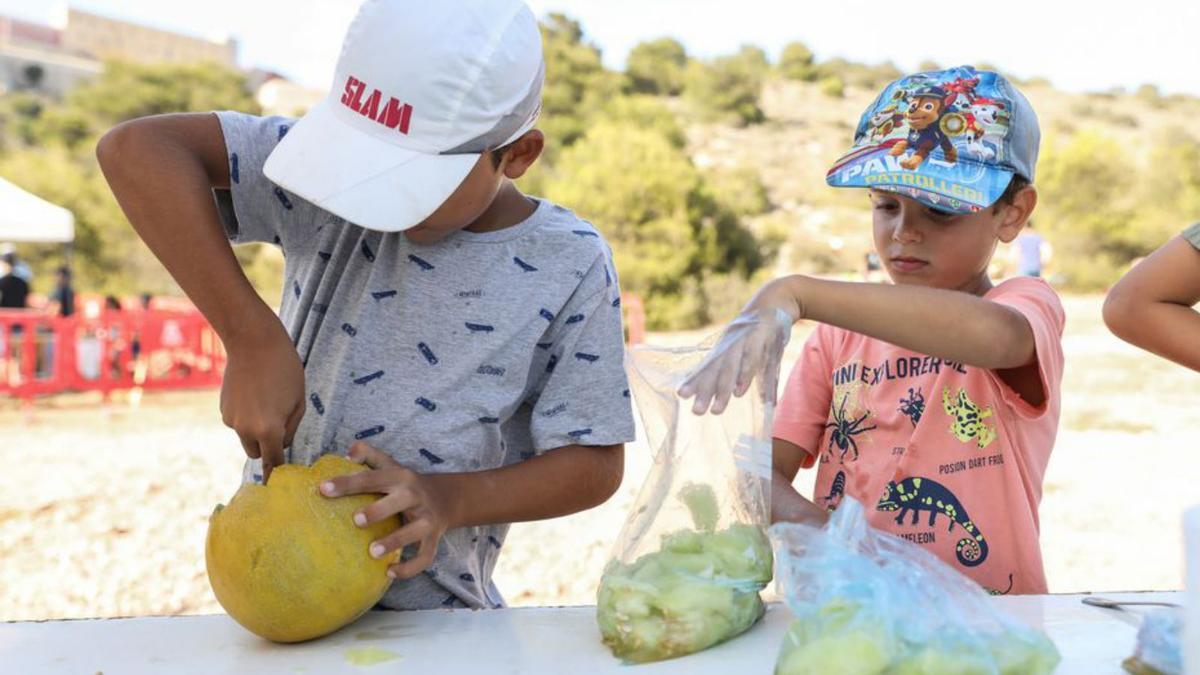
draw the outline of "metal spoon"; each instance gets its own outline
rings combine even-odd
[[[1094,596],[1089,596],[1082,599],[1083,604],[1110,609],[1121,609],[1125,606],[1149,606],[1180,607],[1181,605],[1174,603],[1150,601],[1117,601]]]

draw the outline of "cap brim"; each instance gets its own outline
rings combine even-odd
[[[480,154],[441,155],[419,152],[381,141],[341,121],[329,100],[325,98],[294,124],[268,157],[263,168],[264,175],[274,183],[319,207],[361,227],[386,232],[399,232],[418,225],[437,209],[460,185],[478,161]]]
[[[895,140],[878,145],[855,149],[840,159],[827,173],[826,182],[833,187],[874,188],[907,196],[935,209],[957,213],[973,213],[992,205],[999,199],[1014,175],[1013,171],[973,160],[961,149],[955,162],[947,162],[939,147],[915,169],[906,169],[899,164],[908,154],[892,156]]]

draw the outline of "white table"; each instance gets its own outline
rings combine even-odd
[[[0,623],[0,672],[17,674],[66,673],[121,675],[140,673],[314,673],[458,673],[543,675],[566,673],[676,674],[770,674],[790,613],[785,607],[772,603],[764,620],[747,634],[702,653],[670,661],[633,667],[622,666],[601,644],[593,607],[535,608],[477,611],[372,612],[341,632],[310,643],[280,646],[255,637],[224,615]],[[1064,655],[1059,674],[1099,675],[1121,673],[1120,662],[1133,652],[1138,614],[1084,606],[1079,595],[1000,597],[994,600],[1025,622],[1045,629]],[[1179,593],[1104,593],[1105,598],[1180,601]],[[365,649],[396,658],[369,666],[355,665],[347,655],[363,654]]]

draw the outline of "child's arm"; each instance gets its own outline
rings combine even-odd
[[[804,461],[811,453],[797,445],[776,437],[773,441],[773,454],[771,522],[798,522],[821,526],[828,520],[828,512],[804,497],[794,488],[793,482]]]
[[[1013,308],[962,292],[908,285],[890,285],[833,281],[797,275],[769,281],[750,301],[736,323],[759,323],[759,333],[778,333],[777,321],[770,319],[782,311],[794,321],[808,319],[876,338],[915,352],[995,371],[1032,405],[1040,405],[1045,396],[1037,376],[1034,334],[1028,320]],[[709,364],[681,389],[681,396],[696,396],[694,411],[701,413],[707,410],[711,400],[714,413],[723,410],[731,395],[743,393],[762,362],[755,349],[729,350],[732,359],[742,359],[741,365]],[[746,339],[766,344],[769,340],[748,335]]]
[[[623,476],[623,445],[562,447],[521,462],[490,470],[469,473],[419,474],[405,468],[383,452],[360,441],[350,448],[348,456],[375,469],[332,479],[321,487],[324,496],[335,497],[350,494],[380,494],[384,496],[360,511],[363,520],[355,522],[361,527],[403,512],[404,526],[372,544],[371,553],[376,558],[418,543],[418,555],[390,567],[388,575],[402,580],[416,575],[431,565],[444,532],[455,528],[546,519],[567,515],[600,505],[617,491]]]
[[[148,117],[124,123],[107,132],[97,145],[97,158],[114,194],[135,230],[220,335],[229,356],[220,400],[224,422],[236,431],[248,456],[263,459],[264,479],[274,466],[283,462],[283,453],[304,412],[304,377],[301,363],[288,334],[271,309],[258,296],[240,268],[222,228],[211,189],[230,187],[230,171],[222,131],[215,114],[183,114]]]
[[[1103,310],[1104,321],[1115,335],[1130,343],[1196,371],[1200,371],[1200,315],[1193,308],[1200,300],[1200,251],[1182,237],[1175,237],[1129,271],[1108,293]]]
[[[1029,365],[1035,361],[1034,335],[1028,321],[1016,310],[967,293],[908,285],[886,285],[833,281],[793,275],[768,284],[750,304],[794,310],[797,318],[825,323],[891,343],[905,349],[985,369],[1004,370]]]

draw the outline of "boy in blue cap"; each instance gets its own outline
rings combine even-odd
[[[348,30],[330,95],[299,120],[224,113],[153,117],[122,124],[103,137],[97,150],[102,168],[130,222],[221,335],[229,356],[220,405],[225,422],[237,432],[248,456],[244,480],[269,480],[271,469],[284,461],[308,464],[324,453],[346,454],[371,469],[320,486],[327,497],[366,492],[383,496],[354,517],[360,526],[402,513],[404,526],[370,545],[370,555],[394,557],[411,545],[417,554],[388,568],[394,583],[381,604],[390,608],[497,607],[504,603],[491,578],[509,522],[556,517],[595,506],[611,496],[622,480],[623,443],[633,439],[633,421],[625,376],[618,287],[609,249],[597,230],[562,207],[525,196],[512,184],[537,160],[544,143],[536,124],[544,70],[539,30],[533,14],[520,0],[458,0],[434,3],[367,0]],[[284,297],[278,317],[261,301],[239,268],[228,242],[274,242],[286,257]]]
[[[908,76],[890,84],[862,116],[852,149],[827,173],[830,186],[868,188],[873,214],[875,246],[893,285],[832,281],[796,275],[773,281],[760,290],[724,334],[709,362],[690,378],[680,393],[695,396],[694,411],[722,411],[731,395],[743,395],[757,371],[776,378],[790,326],[801,318],[819,322],[791,375],[777,409],[774,436],[773,519],[822,522],[847,494],[870,508],[872,526],[913,541],[983,585],[998,592],[1045,593],[1047,588],[1038,540],[1038,510],[1043,478],[1058,426],[1061,396],[1063,309],[1054,291],[1042,280],[1021,277],[993,285],[987,270],[998,243],[1016,239],[1038,199],[1032,184],[1039,142],[1037,118],[1025,98],[1002,75],[963,67]],[[815,503],[802,497],[792,484],[800,468],[816,466]],[[773,378],[764,387],[774,397]]]

